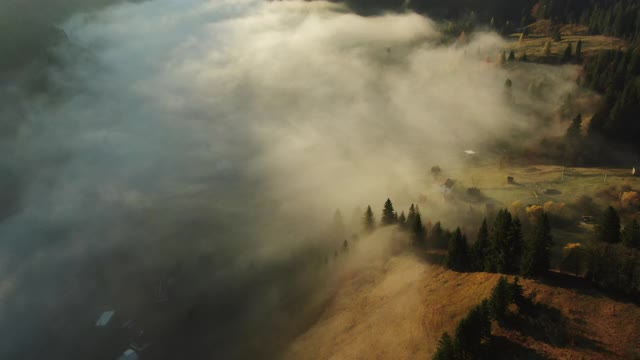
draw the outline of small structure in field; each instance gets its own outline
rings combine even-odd
[[[95,326],[98,327],[104,328],[105,327],[111,327],[114,322],[115,314],[115,310],[110,310],[102,313],[97,320]]]
[[[444,195],[451,193],[452,190],[455,184],[455,182],[453,179],[447,178],[440,186],[440,190]]]
[[[430,170],[431,174],[435,177],[437,177],[442,171],[439,165],[436,165],[430,168],[432,169]]]
[[[136,352],[132,349],[128,349],[117,359],[120,360],[138,360],[139,358],[139,357]]]
[[[581,221],[582,223],[587,224],[595,224],[596,221],[595,220],[593,216],[588,216],[584,215],[586,216],[582,216]]]
[[[510,184],[515,184],[515,180],[513,176],[508,176],[507,179],[507,183]]]

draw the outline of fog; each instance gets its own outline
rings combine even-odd
[[[248,314],[257,301],[268,312],[272,303],[263,294],[284,291],[277,285],[263,292],[272,280],[264,269],[318,245],[337,207],[348,217],[354,207],[372,205],[377,214],[387,196],[404,209],[423,191],[430,166],[460,166],[464,149],[481,149],[496,138],[522,142],[515,134],[547,132],[539,119],[553,117],[565,96],[575,90],[574,68],[531,65],[527,72],[513,72],[495,64],[505,41],[496,34],[477,32],[464,41],[446,42],[433,21],[413,13],[360,18],[341,5],[322,2],[265,2],[261,0],[156,0],[147,2],[118,4],[97,12],[76,14],[58,24],[67,39],[51,50],[57,62],[47,66],[48,92],[34,95],[14,84],[3,83],[6,105],[20,113],[23,120],[3,137],[1,165],[6,176],[20,180],[12,195],[16,204],[0,224],[0,333],[4,339],[1,351],[8,357],[34,358],[68,339],[50,337],[54,329],[74,327],[105,309],[116,307],[139,309],[144,286],[180,269],[208,264],[200,278],[189,278],[192,287],[213,292],[215,311],[235,320],[234,314]],[[552,85],[540,98],[526,92],[530,83],[543,80]],[[226,319],[210,325],[212,333],[225,332]],[[506,96],[504,84],[509,77],[514,82],[513,96]],[[82,314],[68,315],[73,308],[84,309]]]

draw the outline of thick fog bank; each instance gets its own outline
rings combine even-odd
[[[19,180],[16,204],[0,224],[0,333],[4,340],[0,350],[11,355],[44,350],[69,340],[51,338],[51,333],[93,321],[71,313],[80,308],[90,315],[110,307],[130,308],[130,314],[139,311],[152,284],[179,273],[190,274],[181,291],[195,297],[205,291],[224,321],[199,325],[221,336],[236,314],[252,314],[256,319],[286,296],[287,286],[280,275],[292,276],[288,264],[263,272],[267,264],[282,263],[318,241],[336,207],[348,215],[355,206],[380,206],[387,196],[407,205],[421,192],[428,169],[435,164],[457,164],[463,150],[480,146],[488,140],[538,128],[537,118],[552,115],[564,95],[573,90],[573,69],[531,66],[531,71],[511,73],[494,63],[504,41],[493,33],[476,33],[467,40],[445,46],[434,22],[412,13],[365,18],[350,13],[341,5],[322,2],[265,2],[261,0],[159,0],[114,6],[95,14],[74,16],[61,25],[68,40],[54,51],[58,65],[48,68],[52,96],[25,97],[19,89],[11,89],[11,102],[24,113],[25,122],[3,138],[0,162],[3,172]],[[530,98],[526,87],[534,80],[554,85],[539,98]],[[513,78],[513,94],[505,95],[505,79]]]

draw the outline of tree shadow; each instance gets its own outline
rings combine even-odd
[[[553,307],[545,304],[533,302],[529,297],[523,301],[520,305],[518,313],[510,313],[498,323],[504,328],[519,332],[523,335],[556,347],[571,347],[591,350],[597,352],[604,354],[611,354],[611,352],[604,348],[601,342],[570,331],[569,322],[559,309]]]
[[[555,271],[549,271],[542,278],[536,279],[541,283],[550,286],[575,291],[582,295],[587,295],[596,298],[601,298],[605,297],[622,303],[628,303],[639,304],[639,302],[630,296],[610,289],[599,287],[583,277],[563,272]]]
[[[499,336],[493,336],[491,342],[490,354],[493,354],[492,359],[503,360],[523,359],[530,360],[548,360],[550,358],[543,354],[541,354],[534,350],[512,341],[505,337]]]

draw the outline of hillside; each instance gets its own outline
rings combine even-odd
[[[316,323],[289,346],[284,359],[407,359],[430,358],[443,331],[453,332],[458,321],[475,305],[488,296],[499,278],[498,274],[476,273],[458,273],[425,263],[411,256],[393,257],[382,265],[350,275],[338,286],[335,297]],[[494,334],[505,350],[505,356],[527,358],[599,359],[603,358],[626,359],[640,356],[637,346],[640,342],[640,306],[610,299],[588,287],[572,288],[565,286],[553,286],[525,279],[523,283],[525,294],[536,292],[535,300],[543,304],[535,317],[527,319],[522,331],[497,327]]]

